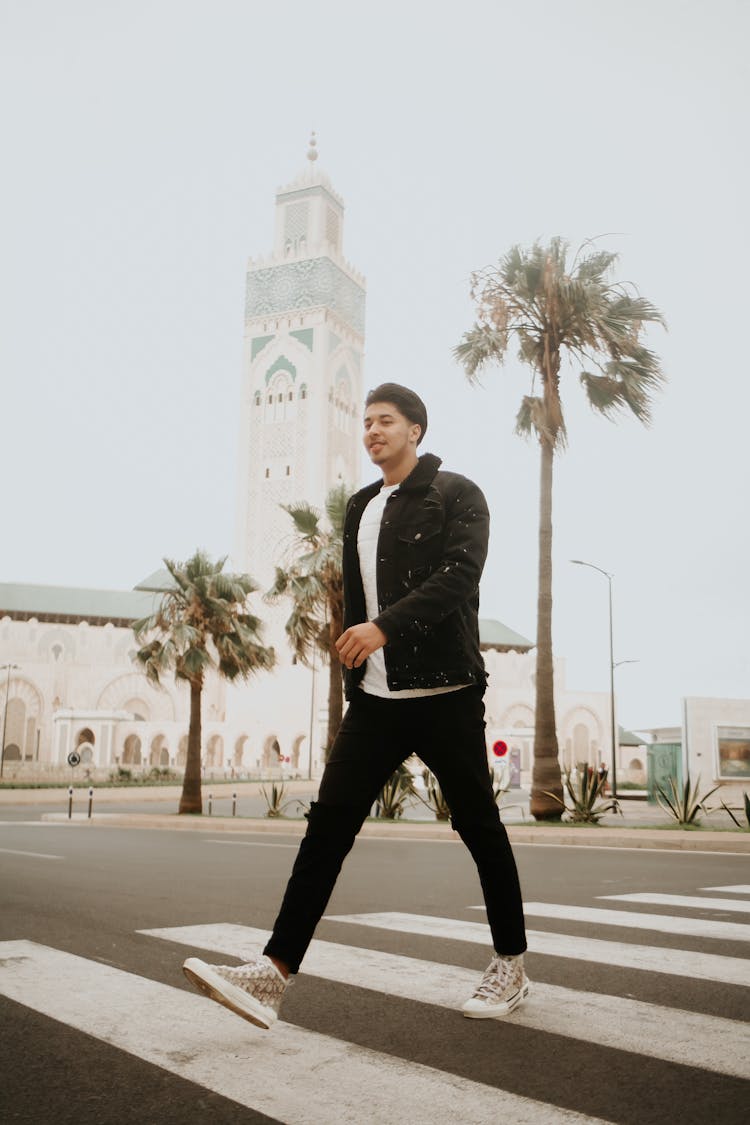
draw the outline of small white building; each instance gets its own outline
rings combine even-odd
[[[724,800],[740,802],[743,792],[750,791],[750,699],[737,699],[688,697],[682,700],[682,722],[673,726],[652,728],[640,732],[653,751],[665,746],[672,746],[679,761],[683,780],[687,773],[694,782],[700,781],[701,793],[716,785],[722,786]]]

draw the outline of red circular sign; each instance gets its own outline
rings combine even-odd
[[[493,752],[496,757],[502,757],[506,755],[508,751],[508,744],[502,740],[498,740],[493,745]]]

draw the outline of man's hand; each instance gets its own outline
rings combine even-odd
[[[336,645],[340,662],[350,669],[359,667],[372,653],[385,645],[388,640],[383,632],[372,622],[366,622],[348,628],[337,640]]]

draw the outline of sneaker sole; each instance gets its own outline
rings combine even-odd
[[[481,1019],[502,1018],[517,1009],[530,995],[530,985],[528,979],[519,991],[510,999],[500,1004],[486,1006],[480,1010],[469,1010],[463,1009],[463,1015],[468,1018]]]
[[[265,1030],[269,1030],[278,1017],[276,1013],[214,972],[211,966],[196,958],[189,958],[182,966],[184,974],[188,980],[207,996],[242,1018]]]

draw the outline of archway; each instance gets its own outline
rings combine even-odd
[[[177,757],[176,760],[177,767],[184,769],[186,765],[187,756],[188,736],[184,734],[179,740]]]
[[[233,764],[236,770],[243,768],[245,747],[248,741],[248,735],[244,734],[236,739],[233,758]]]
[[[280,745],[276,735],[269,735],[266,739],[264,743],[262,763],[262,768],[265,770],[278,768],[282,757]]]
[[[169,751],[166,742],[166,736],[162,734],[158,734],[151,740],[149,758],[149,763],[151,767],[162,767],[169,766]]]
[[[218,734],[213,734],[208,742],[206,754],[206,764],[208,768],[220,768],[223,764],[223,740],[222,736]]]
[[[125,739],[122,760],[123,765],[142,765],[141,749],[142,745],[141,740],[137,734],[131,734]]]
[[[291,757],[291,767],[294,772],[299,770],[300,755],[301,747],[307,736],[303,734],[301,734],[294,739]]]

